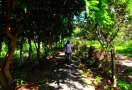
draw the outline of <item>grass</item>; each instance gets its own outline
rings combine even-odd
[[[86,44],[87,47],[91,46],[91,45],[98,49],[102,47],[101,46],[99,42],[97,41],[87,41]]]
[[[117,41],[115,42],[116,48],[116,52],[117,54],[121,54],[127,56],[132,57],[131,51],[132,53],[132,49],[131,45],[132,47],[132,42],[130,41],[125,41],[123,42],[119,41],[121,42]],[[85,45],[87,48],[92,45],[93,46],[98,49],[102,48],[101,47],[100,43],[97,41],[86,41],[86,42],[81,45],[81,46]],[[6,55],[7,49],[6,45],[5,44],[4,42],[2,45],[2,50],[0,58],[2,58]],[[29,45],[28,44],[24,44],[23,47],[23,53],[27,53],[28,51]],[[19,59],[19,50],[17,47],[14,54],[15,58],[18,57]],[[32,43],[32,44],[33,51],[37,51],[36,50],[34,43]],[[44,55],[44,50],[45,49],[41,48],[42,52],[41,55]],[[34,54],[32,58],[36,58],[37,57],[36,54],[35,55]]]
[[[124,56],[132,57],[131,51],[132,53],[132,49],[131,45],[132,47],[132,42],[130,41],[125,41],[123,42],[116,42],[116,52],[119,54],[126,55]]]
[[[131,45],[132,47],[132,42],[131,41],[127,41],[121,42],[117,41],[115,42],[116,48],[116,53],[124,55],[130,57],[132,57],[132,48]],[[100,43],[97,41],[87,41],[86,44],[87,48],[88,47],[91,45],[96,47],[94,48],[100,49],[101,47]]]

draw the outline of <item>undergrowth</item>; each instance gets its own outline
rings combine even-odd
[[[120,89],[121,90],[132,90],[132,85],[129,83],[124,79],[120,76],[118,75],[117,79],[118,78],[117,82],[118,80],[117,84]]]

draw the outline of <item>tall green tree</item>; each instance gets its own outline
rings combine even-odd
[[[45,39],[44,43],[47,45],[51,44],[53,42],[51,38],[51,37],[58,38],[59,41],[58,35],[59,37],[63,31],[63,34],[61,35],[70,35],[66,33],[72,32],[72,26],[71,22],[74,14],[76,14],[80,12],[84,7],[84,1],[80,0],[60,0],[56,1],[48,0],[37,0],[39,1],[33,0],[34,1],[30,0],[2,0],[1,6],[0,7],[2,12],[1,16],[3,16],[0,18],[5,18],[2,23],[4,23],[3,26],[4,28],[1,29],[2,33],[0,31],[0,35],[1,34],[5,32],[5,38],[7,35],[8,46],[8,50],[6,55],[0,64],[0,70],[1,68],[0,75],[0,80],[2,85],[2,89],[4,90],[8,90],[8,86],[10,86],[12,79],[12,77],[9,70],[11,60],[15,50],[17,44],[17,40],[19,39],[28,38],[29,40],[29,44],[30,44],[32,37],[38,37],[37,40],[38,40],[37,44],[38,44],[37,50],[38,54],[38,58],[40,52],[39,50],[40,42],[43,42],[43,37],[40,36],[43,34]],[[31,37],[27,35],[29,35],[30,33]],[[65,28],[62,27],[65,26]],[[30,26],[28,27],[25,26]],[[19,35],[20,32],[20,37]]]
[[[105,50],[107,52],[109,52],[109,49],[112,48],[113,50],[114,47],[114,41],[118,35],[118,34],[123,26],[128,28],[129,19],[131,18],[131,6],[130,8],[131,1],[127,0],[110,0],[112,1],[104,0],[93,0],[87,1],[89,0],[84,0],[86,4],[86,12],[87,18],[88,26],[90,26],[90,28],[88,28],[90,34],[88,35],[92,35],[96,38],[95,39],[99,41],[102,46]],[[113,56],[111,57],[112,59],[112,66],[114,69],[112,69],[112,73],[114,73],[112,77],[114,82],[114,86],[116,86],[116,81],[114,77],[115,77],[115,65],[114,58],[113,58],[115,53],[113,55],[113,51],[112,49],[112,54]],[[107,56],[108,56],[106,52],[106,60],[108,60]]]
[[[6,35],[7,35],[9,39],[8,39],[9,41],[8,50],[6,55],[2,62],[0,64],[1,72],[0,70],[1,75],[0,73],[0,78],[2,86],[2,89],[5,90],[9,88],[7,87],[11,84],[12,78],[9,70],[11,59],[12,57],[16,47],[16,43],[19,31],[21,29],[22,25],[19,21],[18,19],[19,19],[18,13],[16,13],[12,12],[18,9],[18,4],[15,5],[15,1],[14,0],[12,1],[8,0],[5,4],[7,9],[7,11],[5,15],[6,17],[7,22],[6,25],[5,29]],[[13,24],[14,23],[16,24]]]

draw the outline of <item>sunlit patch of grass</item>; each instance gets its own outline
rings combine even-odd
[[[123,42],[116,42],[116,52],[120,54],[122,54],[126,56],[132,57],[131,51],[132,53],[132,49],[131,45],[132,47],[132,42],[130,41],[125,41]]]
[[[101,48],[101,46],[99,42],[97,41],[87,41],[86,43],[87,47],[92,46],[94,46],[96,48]]]
[[[116,50],[121,50],[121,51],[125,48],[122,46],[116,46]]]

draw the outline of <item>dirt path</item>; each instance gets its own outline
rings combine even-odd
[[[124,71],[128,68],[132,68],[132,58],[126,57],[127,56],[118,55],[117,53],[115,60],[116,63],[117,73],[129,82],[130,82],[132,86],[132,76],[131,75],[127,75],[126,71]]]
[[[116,64],[124,65],[124,66],[128,67],[132,67],[132,58],[131,58],[117,54],[116,57]]]
[[[86,80],[90,82],[90,80],[87,80],[89,79],[83,77],[79,71],[76,61],[71,59],[71,62],[70,63],[65,60],[65,58],[64,53],[61,53],[58,58],[59,58],[57,62],[56,68],[52,71],[52,73],[49,77],[49,90],[96,90],[93,88],[95,87],[90,84],[92,83],[86,83]]]
[[[77,61],[76,61],[72,59],[70,63],[66,61],[64,53],[61,52],[59,56],[56,57],[56,59],[55,63],[56,63],[53,69],[48,71],[45,71],[44,75],[38,80],[40,81],[34,82],[33,83],[33,84],[30,83],[31,84],[23,86],[20,88],[16,90],[95,90],[94,86],[91,84],[91,80],[82,76],[82,74],[81,74],[77,64]],[[34,83],[36,83],[38,84],[34,84]],[[46,74],[46,79],[45,77]]]

